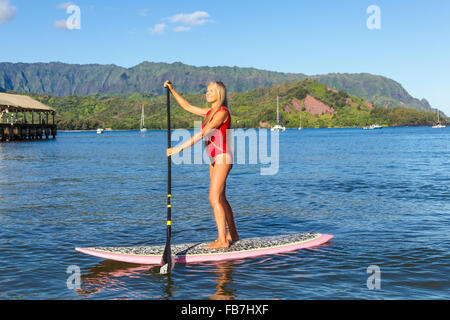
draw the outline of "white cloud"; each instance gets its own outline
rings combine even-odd
[[[148,8],[143,8],[145,9],[141,9],[139,12],[139,15],[145,17],[149,15],[149,13],[150,9]]]
[[[72,5],[74,4],[71,2],[64,2],[66,3],[62,3],[58,5],[58,8],[62,9],[66,9]]]
[[[178,26],[177,28],[176,26],[173,30],[176,32],[182,32],[191,30],[191,28],[190,27],[182,26]]]
[[[189,14],[177,14],[173,16],[168,18],[164,18],[163,20],[168,20],[169,22],[176,23],[191,25],[199,25],[204,24],[211,21],[207,19],[211,17],[210,16],[207,12],[203,11],[196,11],[196,12]]]
[[[185,32],[191,30],[191,26],[202,25],[209,22],[212,22],[212,20],[209,20],[210,16],[208,12],[202,11],[198,11],[188,14],[177,14],[173,16],[161,19],[170,23],[176,24],[180,24],[178,26],[174,26],[173,31],[176,32]],[[167,27],[167,24],[162,23],[160,24],[156,24],[153,28],[149,28],[148,31],[153,34],[162,34]]]
[[[4,23],[4,22],[12,20],[15,16],[16,11],[16,7],[12,6],[9,2],[9,0],[0,0],[0,24]]]
[[[149,28],[148,31],[153,34],[162,34],[167,26],[166,24],[156,24],[153,28]]]
[[[67,26],[67,21],[65,20],[58,20],[54,22],[54,27],[58,29],[62,29],[66,30],[70,29]]]

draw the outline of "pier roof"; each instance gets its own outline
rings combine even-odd
[[[0,107],[7,107],[14,110],[10,110],[12,111],[54,111],[56,110],[28,96],[22,95],[4,93],[0,93]]]

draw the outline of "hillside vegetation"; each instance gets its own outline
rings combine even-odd
[[[391,108],[375,106],[361,98],[351,95],[344,91],[335,90],[316,81],[309,79],[298,82],[294,81],[272,86],[268,88],[258,88],[245,93],[229,93],[229,104],[232,116],[232,128],[249,128],[273,126],[276,122],[276,97],[279,96],[280,114],[280,123],[287,127],[358,127],[373,124],[378,124],[388,126],[406,126],[433,125],[437,117],[434,112],[399,107]],[[98,94],[86,96],[71,95],[63,97],[32,94],[30,96],[56,109],[57,113],[56,118],[59,129],[75,130],[80,129],[95,129],[99,127],[109,127],[113,129],[138,129],[142,105],[145,109],[145,122],[148,129],[166,129],[166,99],[164,95],[132,93],[134,94],[114,95]],[[183,110],[172,97],[171,119],[173,128],[193,128],[195,120],[200,121],[202,119]],[[209,107],[203,94],[182,94],[190,103],[205,108]]]

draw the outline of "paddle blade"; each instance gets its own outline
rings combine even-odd
[[[160,273],[161,275],[165,275],[171,273],[171,272],[173,268],[173,264],[171,263],[167,263],[169,264],[164,264],[160,269]]]
[[[175,264],[175,260],[171,253],[170,244],[169,244],[167,245],[166,245],[162,259],[161,265],[162,265],[160,269],[160,274],[166,274],[171,273],[171,272],[173,269]]]
[[[175,260],[173,256],[171,256],[167,263],[162,265],[160,269],[160,274],[164,275],[167,274],[171,273],[173,269],[175,264]]]

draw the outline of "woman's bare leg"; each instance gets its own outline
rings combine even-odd
[[[234,217],[232,209],[229,203],[226,198],[226,180],[223,191],[221,195],[220,200],[221,201],[225,211],[226,224],[227,224],[228,231],[226,235],[226,239],[230,242],[231,241],[235,241],[239,240],[239,236],[237,230],[234,220]],[[209,170],[210,174],[210,179],[211,179],[213,175],[214,170],[213,172],[214,167],[210,164]]]
[[[227,236],[226,234],[226,239],[229,241],[235,241],[239,240],[239,236],[237,230],[234,220],[234,217],[232,209],[229,203],[226,198],[225,192],[226,188],[226,181],[223,194],[221,198],[222,204],[225,210],[226,218],[226,222],[228,229]]]
[[[231,209],[225,197],[225,189],[226,179],[231,169],[232,164],[223,161],[221,156],[217,156],[214,167],[210,170],[210,176],[211,180],[210,185],[209,199],[212,207],[218,232],[218,236],[216,240],[205,248],[225,248],[229,246],[229,241],[226,234],[227,216],[227,210],[229,215],[232,214]],[[235,236],[237,232],[234,224],[234,219],[228,219],[231,223],[231,227],[230,231],[232,232],[231,236]],[[226,154],[224,154],[222,158],[226,158]]]

